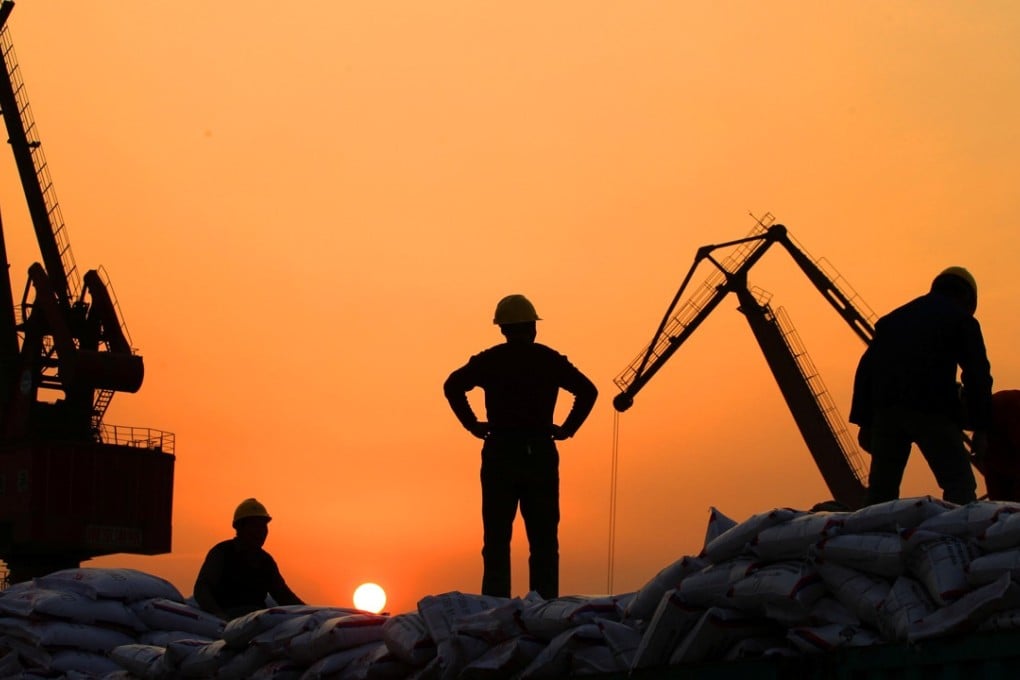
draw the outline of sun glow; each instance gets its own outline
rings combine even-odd
[[[354,605],[358,609],[374,613],[378,613],[382,611],[386,603],[386,596],[385,592],[379,585],[369,582],[361,585],[356,588],[353,597]]]

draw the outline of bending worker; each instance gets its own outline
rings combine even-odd
[[[912,444],[917,444],[942,489],[944,499],[961,505],[976,500],[976,483],[964,441],[957,378],[958,367],[970,423],[974,430],[972,450],[978,461],[985,455],[991,418],[991,396],[992,378],[980,325],[974,316],[977,304],[977,286],[973,276],[963,267],[949,267],[934,278],[929,292],[901,306],[878,320],[873,340],[860,361],[855,376],[850,421],[860,426],[859,443],[871,456],[868,495],[869,504],[897,499]]]
[[[558,598],[559,557],[558,548],[559,494],[559,456],[555,442],[573,436],[589,415],[597,398],[597,387],[564,356],[549,347],[535,342],[538,316],[532,303],[522,295],[509,295],[498,302],[494,319],[506,341],[471,357],[467,364],[453,372],[444,384],[444,394],[463,427],[483,441],[481,471],[483,535],[483,567],[482,594],[510,598],[511,588],[510,548],[513,523],[519,504],[529,543],[530,589],[547,599]],[[560,388],[575,395],[572,407],[561,425],[554,424],[554,411]],[[469,404],[466,393],[476,387],[483,388],[487,421],[479,421]]]
[[[199,572],[194,588],[194,597],[201,609],[225,619],[231,619],[267,607],[267,596],[271,596],[277,605],[305,604],[290,589],[283,578],[275,561],[263,547],[268,535],[268,524],[272,520],[264,505],[254,498],[249,498],[238,504],[233,517],[234,538],[220,542],[209,551]]]

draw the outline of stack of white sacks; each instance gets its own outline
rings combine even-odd
[[[889,502],[853,512],[810,512],[779,508],[736,523],[712,508],[703,552],[668,565],[638,591],[619,596],[504,599],[454,592],[423,598],[414,612],[390,616],[350,609],[313,606],[270,607],[226,622],[203,612],[162,578],[127,569],[70,569],[20,584],[0,593],[0,676],[27,678],[461,678],[543,678],[623,672],[632,669],[741,658],[800,655],[843,647],[919,640],[969,631],[1020,628],[1020,589],[1012,579],[1020,574],[1020,504],[978,502],[960,507],[925,496]]]

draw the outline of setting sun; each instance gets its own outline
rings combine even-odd
[[[355,607],[362,610],[374,613],[378,613],[382,611],[386,603],[386,595],[384,590],[378,585],[374,583],[364,583],[356,588],[353,597]]]

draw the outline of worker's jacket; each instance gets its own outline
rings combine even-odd
[[[241,611],[245,613],[266,607],[266,595],[271,595],[278,604],[296,604],[301,603],[286,584],[273,557],[265,549],[246,547],[235,538],[220,542],[210,550],[200,570],[197,583],[207,585],[218,605],[233,616]]]
[[[968,429],[985,430],[990,426],[992,377],[979,322],[950,298],[940,293],[931,292],[907,303],[884,316],[876,323],[874,338],[862,357],[855,376],[850,421],[862,426],[870,426],[874,412],[892,407],[901,407],[946,417],[963,424],[963,412],[967,413]],[[961,405],[961,398],[957,375],[959,369],[965,403]]]
[[[469,430],[478,421],[465,394],[476,387],[482,387],[489,431],[495,433],[549,435],[551,430],[558,393],[561,388],[575,395],[574,403],[562,426],[565,436],[572,436],[588,416],[597,398],[597,390],[594,384],[565,357],[547,346],[533,342],[504,342],[471,357],[467,364],[453,372],[444,384],[444,393],[460,422]]]

